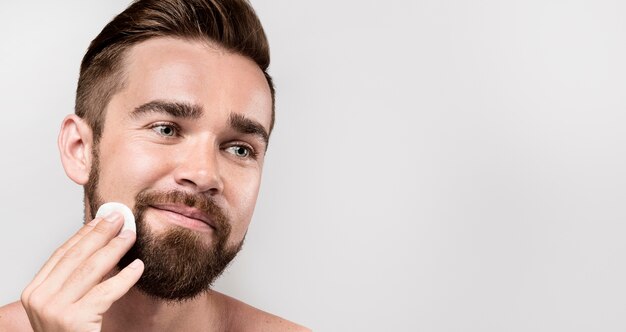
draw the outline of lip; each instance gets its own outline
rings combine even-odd
[[[151,207],[159,210],[167,211],[181,215],[188,218],[198,220],[214,229],[216,228],[214,224],[209,215],[198,209],[184,205],[174,204],[158,204],[154,205],[151,205]]]

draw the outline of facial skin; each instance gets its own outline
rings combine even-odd
[[[124,85],[107,106],[102,137],[96,145],[88,123],[74,114],[67,116],[63,122],[58,141],[63,166],[67,175],[86,189],[85,216],[88,222],[99,203],[92,200],[121,202],[134,209],[138,220],[137,235],[129,230],[118,233],[123,223],[122,216],[114,213],[87,223],[55,251],[22,293],[21,300],[0,308],[0,330],[49,331],[196,331],[305,331],[309,330],[212,290],[199,293],[191,287],[181,287],[192,294],[175,293],[169,282],[160,281],[166,295],[147,292],[136,283],[145,275],[174,271],[170,276],[197,275],[214,272],[193,268],[197,273],[189,273],[185,267],[196,264],[204,268],[203,259],[224,248],[227,257],[231,249],[237,250],[246,233],[258,194],[272,110],[271,94],[263,73],[252,61],[202,43],[165,38],[147,40],[132,47],[126,56]],[[117,272],[113,267],[133,245],[151,243],[146,234],[152,234],[155,262],[137,260]],[[191,285],[209,286],[206,280],[192,278]],[[249,157],[247,147],[254,150],[254,157]]]
[[[170,300],[191,298],[207,288],[239,250],[252,216],[259,189],[271,118],[271,94],[263,73],[253,61],[206,43],[169,38],[155,38],[141,43],[131,48],[126,58],[124,88],[112,98],[106,110],[103,134],[98,144],[93,146],[90,177],[86,187],[87,213],[93,215],[98,205],[108,201],[123,202],[139,214],[136,246],[122,262],[130,262],[137,254],[147,266],[137,287],[151,295]],[[175,290],[177,280],[186,280],[180,291]],[[143,204],[136,204],[138,195]]]

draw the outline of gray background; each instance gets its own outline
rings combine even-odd
[[[253,305],[321,331],[624,331],[626,327],[626,214],[624,203],[626,196],[626,111],[626,3],[622,1],[586,0],[476,1],[252,0],[271,40],[273,58],[271,69],[277,85],[277,126],[270,146],[260,198],[244,251],[216,288]],[[0,234],[0,304],[15,300],[51,252],[81,225],[83,190],[65,178],[56,150],[56,136],[63,116],[72,111],[79,62],[89,42],[112,16],[126,7],[127,1],[39,1],[22,2],[4,1],[0,5],[0,100],[1,110],[0,208],[2,227]]]

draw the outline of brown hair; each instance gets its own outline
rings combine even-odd
[[[264,73],[271,91],[272,103],[272,117],[270,127],[270,133],[274,124],[274,108],[275,92],[271,78],[267,72],[270,61],[268,41],[261,24],[253,9],[247,0],[137,0],[105,26],[98,36],[92,41],[82,61],[81,65],[76,98],[75,113],[86,120],[92,129],[94,142],[98,142],[102,134],[104,118],[104,111],[112,96],[123,87],[122,66],[125,53],[132,46],[149,38],[169,36],[193,40],[201,40],[215,43],[227,50],[247,57],[254,61]]]

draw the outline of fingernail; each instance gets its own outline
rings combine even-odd
[[[88,221],[87,225],[94,226],[102,219],[99,218],[96,218],[92,219],[89,223]]]
[[[125,228],[118,236],[118,237],[123,238],[129,238],[135,233],[132,230],[126,229]]]
[[[139,259],[135,259],[135,260],[127,266],[130,268],[135,269],[139,267],[140,265],[140,261]]]
[[[122,216],[119,212],[115,211],[111,213],[104,218],[107,222],[113,222],[122,218]]]

